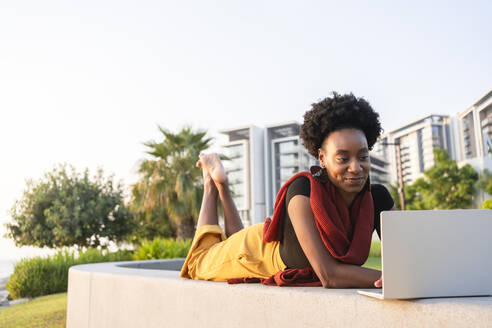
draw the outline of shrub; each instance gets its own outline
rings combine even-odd
[[[83,253],[79,253],[78,259],[73,251],[61,250],[52,256],[46,257],[36,257],[29,259],[23,259],[15,265],[14,272],[5,286],[13,299],[28,297],[35,297],[55,293],[66,292],[68,283],[68,271],[71,266],[81,264],[102,262],[131,260],[132,256],[132,251],[119,251],[112,253],[105,251],[94,249],[90,249]]]
[[[96,249],[89,249],[82,253],[79,253],[79,257],[77,259],[77,264],[84,264],[105,262],[126,261],[132,260],[133,251],[127,250],[120,250],[116,252],[109,252]]]
[[[489,199],[483,202],[485,203],[482,204],[482,208],[485,209],[492,209],[492,198],[490,199]]]
[[[187,254],[191,245],[191,240],[176,241],[173,239],[163,239],[157,238],[151,241],[144,241],[139,249],[136,251],[121,250],[116,252],[108,252],[107,250],[89,249],[84,252],[77,253],[72,251],[62,250],[51,256],[45,257],[36,257],[28,259],[23,259],[15,265],[14,272],[5,286],[13,299],[28,297],[34,297],[63,292],[67,292],[68,278],[68,271],[71,266],[76,265],[103,262],[126,261],[134,259],[143,260],[185,257]]]
[[[141,245],[139,249],[135,252],[133,258],[136,260],[141,260],[162,259],[173,258],[186,257],[187,254],[191,245],[191,240],[176,240],[169,238],[156,238],[151,241],[144,241]]]

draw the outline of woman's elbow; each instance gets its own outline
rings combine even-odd
[[[332,269],[325,273],[320,276],[320,280],[323,287],[326,288],[342,288],[340,280],[338,277],[338,272],[337,268],[332,268]]]
[[[335,282],[332,280],[320,279],[321,283],[323,288],[337,288]]]
[[[333,279],[322,279],[321,282],[323,288],[331,288],[335,289],[338,288],[342,288],[344,287],[340,281],[332,278]]]

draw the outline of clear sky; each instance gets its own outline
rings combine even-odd
[[[135,165],[144,155],[143,142],[158,137],[157,124],[175,131],[185,124],[207,129],[213,137],[219,129],[254,124],[259,126],[293,120],[302,121],[302,116],[312,103],[327,96],[330,91],[349,92],[365,97],[381,115],[383,126],[387,131],[431,113],[453,114],[464,110],[492,86],[491,1],[481,1],[202,1],[15,1],[2,0],[0,4],[0,141],[2,151],[0,177],[0,224],[9,220],[8,210],[22,194],[26,179],[38,179],[57,163],[71,163],[79,169],[102,167],[107,174],[113,173],[128,186],[135,181]],[[33,254],[28,250],[15,249],[10,241],[0,238],[0,259]],[[6,233],[2,225],[0,234]]]

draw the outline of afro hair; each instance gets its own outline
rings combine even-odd
[[[301,127],[300,136],[307,151],[316,158],[318,158],[318,150],[327,136],[332,132],[346,128],[352,128],[360,130],[365,134],[369,148],[371,150],[380,135],[382,130],[379,120],[379,114],[375,112],[367,101],[362,98],[357,98],[352,93],[343,95],[333,92],[333,96],[324,99],[317,103],[312,104],[312,109],[308,111],[304,114],[304,122]]]

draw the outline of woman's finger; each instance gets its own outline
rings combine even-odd
[[[374,286],[377,288],[381,288],[382,286],[382,276],[381,278],[377,280],[374,282]]]

